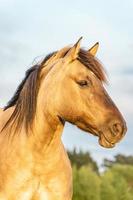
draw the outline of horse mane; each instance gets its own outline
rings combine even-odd
[[[39,79],[39,75],[42,68],[46,62],[55,52],[54,52],[47,55],[40,64],[36,64],[26,71],[25,77],[20,84],[17,89],[15,93],[11,99],[4,108],[4,111],[11,107],[15,106],[15,108],[11,116],[7,121],[2,130],[3,131],[9,124],[14,125],[15,125],[14,129],[14,133],[15,132],[22,127],[22,122],[26,123],[25,124],[26,130],[31,126],[35,116],[36,110],[37,98],[39,87],[40,82]],[[102,66],[98,60],[87,51],[83,49],[80,49],[78,57],[78,60],[95,74],[99,80],[105,82],[106,80],[104,71]],[[66,55],[69,50],[68,48],[62,55],[63,58]],[[13,123],[16,121],[17,119],[17,123]]]
[[[15,130],[19,130],[17,129],[21,128],[22,122],[25,121],[25,126],[27,130],[30,124],[31,125],[33,121],[35,115],[36,109],[37,97],[39,86],[39,77],[40,71],[45,62],[56,52],[54,52],[47,55],[40,64],[36,64],[26,71],[25,76],[25,77],[20,84],[17,89],[13,96],[9,101],[5,107],[4,106],[4,111],[11,107],[15,106],[15,108],[11,116],[7,121],[2,130],[3,131],[11,122],[13,126],[15,121],[17,119]]]

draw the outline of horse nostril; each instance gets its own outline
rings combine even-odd
[[[113,135],[116,136],[120,134],[122,134],[123,130],[123,129],[120,123],[115,123],[114,125],[113,123],[111,130]]]

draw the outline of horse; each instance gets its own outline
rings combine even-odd
[[[72,46],[68,46],[49,54],[39,63],[33,66],[26,72],[26,76],[18,87],[14,95],[4,108],[0,110],[0,196],[0,200],[72,200],[72,172],[71,165],[61,139],[63,129],[66,122],[70,122],[86,132],[98,137],[100,145],[106,148],[111,148],[122,139],[126,132],[126,123],[122,115],[106,91],[104,85],[107,81],[105,70],[100,62],[95,56],[99,46],[99,42],[87,50],[80,47],[81,38]]]

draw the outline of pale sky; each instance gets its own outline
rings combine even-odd
[[[82,0],[66,0],[51,0],[47,1],[43,0],[0,0],[0,76],[0,106],[4,106],[14,92],[19,83],[24,76],[25,70],[31,66],[36,57],[42,58],[49,52],[60,49],[64,46],[75,43],[80,36],[83,36],[82,46],[88,48],[96,42],[99,41],[100,45],[99,51],[97,55],[105,67],[108,73],[110,85],[106,87],[111,96],[127,120],[128,128],[128,133],[121,143],[117,145],[117,147],[111,150],[104,149],[98,145],[97,138],[96,138],[84,132],[69,124],[66,124],[63,136],[63,141],[66,147],[72,149],[75,145],[75,147],[90,151],[93,157],[100,163],[105,156],[110,158],[117,153],[133,154],[133,88],[133,0],[114,0],[110,1],[102,0],[98,1]]]

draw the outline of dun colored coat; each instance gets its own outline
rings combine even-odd
[[[66,120],[87,132],[99,137],[99,144],[107,148],[113,147],[125,135],[126,129],[126,125],[124,120],[118,109],[113,102],[105,90],[103,84],[106,80],[104,71],[99,61],[95,58],[95,54],[98,48],[98,42],[90,50],[84,50],[80,48],[80,40],[72,47],[66,47],[49,55],[39,64],[28,70],[25,78],[19,86],[16,92],[5,108],[0,110],[0,196],[0,200],[72,200],[72,172],[70,163],[68,157],[61,140],[61,136]]]

